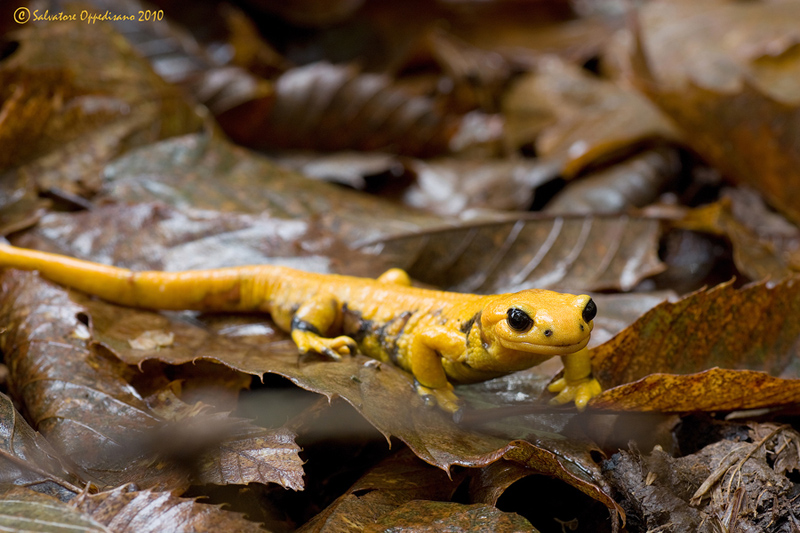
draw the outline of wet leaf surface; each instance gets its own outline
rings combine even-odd
[[[0,98],[3,119],[0,128],[6,161],[0,160],[0,171],[6,170],[6,176],[33,176],[40,191],[54,189],[87,196],[96,193],[102,183],[100,171],[108,161],[132,148],[165,138],[199,130],[203,121],[176,88],[167,84],[153,72],[147,62],[136,56],[124,40],[107,25],[44,24],[22,26],[14,35],[20,47],[0,65]]]
[[[5,485],[11,484],[23,486],[66,500],[76,495],[81,489],[73,484],[78,482],[75,474],[62,462],[57,453],[41,435],[32,429],[28,423],[14,407],[10,398],[3,394],[0,399],[0,484]]]
[[[778,283],[761,282],[737,290],[729,283],[690,295],[676,302],[660,304],[612,339],[592,351],[595,376],[607,390],[593,400],[592,405],[610,409],[629,409],[679,411],[741,409],[795,403],[800,397],[800,380],[796,379],[797,340],[800,335],[798,316],[798,279],[790,278]]]
[[[135,371],[91,346],[92,331],[86,324],[87,309],[69,299],[65,291],[41,281],[37,275],[8,271],[3,276],[3,312],[10,324],[9,329],[0,339],[16,386],[12,393],[21,400],[40,431],[52,442],[57,443],[59,452],[76,463],[97,483],[115,487],[132,480],[141,486],[165,487],[172,489],[185,488],[190,474],[180,464],[164,461],[164,455],[169,451],[159,447],[159,441],[148,447],[140,444],[152,442],[159,431],[165,431],[163,420],[175,419],[175,413],[162,405],[149,406],[128,383]],[[229,434],[213,434],[217,446],[198,446],[197,452],[203,455],[199,478],[221,483],[257,481],[282,483],[299,489],[301,465],[291,434],[279,431],[272,433],[218,414],[216,419],[188,418],[196,427],[209,425],[229,430]],[[182,439],[187,442],[186,430]]]
[[[289,341],[254,345],[236,338],[212,334],[198,326],[146,311],[132,311],[99,301],[85,301],[93,326],[94,338],[128,364],[137,365],[152,359],[175,365],[202,359],[219,362],[239,371],[261,376],[265,373],[280,374],[301,387],[330,397],[343,397],[386,437],[395,436],[407,444],[418,457],[431,464],[448,471],[452,465],[484,466],[504,457],[526,464],[540,472],[560,478],[608,506],[615,509],[613,501],[606,495],[590,453],[593,447],[589,442],[573,442],[555,435],[572,415],[568,413],[545,420],[524,418],[485,429],[456,425],[443,411],[426,407],[415,391],[410,375],[393,366],[379,363],[360,355],[336,363],[317,356],[299,357],[296,347]],[[174,334],[174,345],[150,351],[132,349],[127,341],[136,331],[163,329]],[[483,402],[492,406],[500,397],[491,392],[483,395]],[[548,437],[532,437],[532,432],[552,435]],[[407,406],[402,410],[396,410],[397,404]]]
[[[116,532],[157,532],[226,531],[259,532],[263,530],[256,524],[247,520],[241,515],[210,505],[187,499],[179,498],[167,492],[137,491],[131,486],[122,486],[112,491],[90,495],[84,495],[73,503],[75,508],[93,520]]]
[[[566,288],[570,291],[586,291],[615,288],[629,290],[643,278],[658,272],[663,268],[657,256],[657,250],[660,228],[658,219],[639,217],[531,216],[512,221],[470,224],[451,229],[445,229],[389,238],[359,245],[363,251],[380,255],[408,272],[415,279],[458,292],[495,293],[512,292],[525,288]],[[491,248],[492,254],[481,253]]]
[[[179,210],[159,203],[144,203],[129,206],[110,205],[83,212],[71,213],[52,213],[44,217],[35,229],[15,240],[20,245],[140,270],[189,270],[241,265],[272,263],[311,271],[360,273],[365,276],[376,277],[388,268],[372,257],[348,251],[343,243],[326,229],[312,222],[267,216],[188,209]],[[86,228],[103,228],[99,231],[87,231]]]
[[[0,526],[7,531],[21,532],[39,532],[44,530],[56,533],[76,531],[106,533],[110,530],[97,521],[53,497],[24,488],[15,488],[0,495]]]
[[[332,185],[316,181],[277,166],[265,157],[235,146],[217,136],[203,134],[184,137],[156,144],[118,159],[103,171],[107,182],[102,198],[109,200],[133,203],[160,201],[182,209],[190,208],[257,214],[268,214],[277,218],[313,219],[322,227],[328,228],[347,242],[360,238],[401,232],[446,223],[442,218],[401,208],[353,191],[343,190]]]

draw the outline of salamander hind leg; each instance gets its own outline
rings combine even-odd
[[[330,331],[341,323],[341,307],[339,303],[334,297],[327,295],[318,295],[303,303],[294,315],[291,324],[291,336],[301,353],[312,351],[320,353],[336,360],[356,352],[356,343],[351,337],[341,336],[330,338],[323,336],[323,333]]]
[[[403,270],[399,268],[393,268],[388,270],[376,279],[380,282],[405,286],[411,286],[411,280],[408,274]]]

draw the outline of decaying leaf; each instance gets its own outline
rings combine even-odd
[[[406,451],[398,453],[374,467],[360,479],[344,494],[300,529],[300,533],[362,529],[406,503],[415,500],[428,500],[449,501],[464,477],[464,472],[456,473],[451,478],[443,471],[420,461],[413,454]]]
[[[130,206],[109,205],[83,212],[47,214],[33,230],[13,241],[19,245],[93,260],[139,270],[189,270],[241,265],[272,263],[312,271],[350,273],[376,277],[389,267],[374,258],[347,250],[346,246],[327,230],[317,224],[262,215],[253,215],[189,209],[178,210],[159,203],[143,203]],[[86,228],[102,228],[103,231],[86,231]]]
[[[634,449],[618,453],[605,464],[605,472],[620,496],[632,523],[651,530],[670,526],[685,531],[711,532],[725,531],[771,531],[775,525],[790,522],[791,506],[780,505],[791,493],[792,484],[783,472],[773,467],[769,456],[787,448],[797,448],[798,434],[790,429],[764,425],[753,425],[745,442],[731,435],[685,457],[673,458],[658,448],[646,455]]]
[[[285,429],[267,429],[256,426],[244,419],[233,417],[226,413],[213,411],[210,406],[199,402],[193,405],[185,404],[175,394],[176,387],[174,383],[148,398],[148,405],[157,415],[170,422],[148,437],[146,444],[160,456],[173,459],[191,468],[193,481],[200,484],[225,484],[274,483],[295,490],[303,490],[303,476],[302,462],[297,454],[301,450],[294,440],[296,435]]]
[[[59,533],[73,531],[79,531],[93,533],[109,533],[109,529],[99,522],[69,504],[62,502],[55,498],[26,488],[19,487],[7,491],[0,496],[0,526],[3,530],[24,533],[33,533],[45,530]]]
[[[411,155],[433,155],[449,151],[450,140],[459,128],[460,117],[443,115],[429,98],[411,96],[394,87],[388,77],[376,74],[359,73],[356,68],[320,62],[288,70],[274,82],[275,97],[268,116],[263,121],[252,121],[253,117],[238,117],[236,122],[226,121],[228,134],[238,143],[258,148],[282,148],[328,150],[356,149],[367,150],[386,150]]]
[[[621,162],[607,169],[592,173],[573,182],[550,201],[544,208],[545,212],[570,214],[597,213],[621,213],[635,207],[642,207],[652,203],[667,186],[671,182],[675,180],[680,169],[679,155],[675,149],[662,148],[657,150],[650,150]]]
[[[634,81],[683,131],[686,143],[727,176],[739,182],[758,188],[770,203],[795,222],[800,221],[800,159],[797,141],[800,136],[800,89],[797,84],[800,70],[799,41],[794,22],[800,15],[800,8],[795,2],[706,4],[655,2],[641,13],[641,29],[635,32],[633,49],[627,62]],[[702,46],[703,54],[696,53]]]
[[[409,206],[423,209],[444,216],[481,216],[483,210],[527,210],[531,205],[535,189],[556,177],[557,168],[537,160],[514,159],[492,160],[441,158],[426,161],[413,159],[405,164],[416,174],[416,181],[402,195],[403,202]]]
[[[0,100],[2,107],[0,133],[4,151],[0,165],[0,171],[19,173],[34,178],[40,191],[52,189],[90,196],[101,187],[101,168],[110,160],[131,148],[175,135],[198,131],[203,121],[176,88],[166,83],[106,24],[29,24],[19,28],[14,37],[20,44],[14,53],[3,61],[0,67]]]
[[[245,519],[242,515],[222,509],[216,506],[200,503],[193,500],[176,497],[168,492],[138,491],[133,486],[122,486],[112,491],[89,495],[83,495],[71,504],[85,516],[105,526],[108,530],[120,533],[161,532],[228,531],[263,532],[259,525]]]
[[[132,203],[160,201],[181,209],[191,208],[266,215],[278,218],[313,220],[320,227],[327,228],[346,242],[378,235],[393,234],[446,223],[441,217],[408,210],[391,203],[377,200],[373,197],[310,179],[275,164],[266,157],[236,146],[218,136],[210,134],[198,134],[158,143],[120,158],[104,169],[106,184],[102,199]]]
[[[611,82],[598,79],[556,59],[540,62],[538,70],[519,79],[507,92],[503,105],[503,112],[506,119],[505,141],[511,151],[526,144],[535,144],[537,154],[563,163],[562,174],[567,177],[573,177],[591,162],[628,150],[646,140],[661,139],[673,140],[678,137],[673,127],[650,102],[632,90],[623,88]]]
[[[379,519],[376,524],[368,526],[364,531],[371,533],[396,531],[402,529],[431,533],[448,529],[464,531],[523,532],[537,533],[538,532],[525,518],[513,513],[505,513],[493,507],[480,504],[467,505],[449,502],[411,501]]]
[[[133,377],[133,370],[94,347],[86,308],[73,302],[65,291],[40,280],[37,275],[10,270],[4,273],[2,280],[4,290],[1,310],[9,325],[0,339],[12,377],[12,393],[23,402],[39,430],[55,443],[62,454],[76,463],[99,485],[116,486],[132,480],[145,487],[186,488],[189,474],[179,463],[163,461],[164,449],[137,445],[149,442],[164,429],[164,405],[157,409],[143,401],[128,383]],[[218,420],[212,427],[232,429],[230,434],[219,437],[219,445],[204,451],[204,479],[215,482],[276,482],[299,488],[302,468],[291,434],[279,431],[273,434],[238,421],[228,421],[224,415],[215,415],[226,420],[227,425]],[[129,348],[127,335],[123,341],[131,352],[149,353]]]
[[[685,217],[675,224],[680,227],[725,236],[730,240],[733,248],[733,258],[738,270],[754,281],[766,279],[778,280],[800,271],[800,230],[777,213],[769,211],[761,198],[755,191],[744,188],[727,190],[720,201],[687,212]]]
[[[674,303],[666,302],[657,306],[615,337],[592,351],[594,374],[606,390],[590,404],[609,409],[663,410],[668,411],[726,410],[790,404],[800,401],[800,381],[797,377],[797,349],[800,336],[800,282],[794,276],[778,283],[764,282],[737,289],[728,283],[690,295]]]
[[[663,266],[657,256],[660,222],[654,218],[627,216],[532,216],[510,221],[470,224],[451,229],[428,231],[361,244],[360,250],[381,256],[394,265],[407,270],[412,277],[429,284],[460,292],[495,293],[511,292],[525,288],[563,288],[569,292],[608,289],[612,288],[629,290],[645,277],[660,272]]]
[[[34,488],[37,492],[46,493],[65,500],[77,495],[81,489],[75,485],[79,480],[60,459],[57,453],[45,439],[31,427],[14,407],[10,398],[0,393],[0,484],[5,485],[12,484]]]

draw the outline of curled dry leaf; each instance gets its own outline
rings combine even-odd
[[[676,179],[681,168],[679,156],[676,150],[668,148],[650,150],[621,162],[607,169],[589,174],[571,183],[548,203],[543,211],[550,213],[576,214],[601,213],[615,213],[624,212],[632,208],[645,206],[656,200],[663,190]]]
[[[101,168],[110,160],[131,148],[172,136],[198,130],[203,123],[192,106],[185,102],[181,91],[165,82],[106,24],[27,24],[13,34],[20,47],[0,65],[0,118],[0,133],[5,155],[0,157],[0,171],[16,167],[12,172],[33,176],[40,190],[52,189],[89,196],[101,187]]]
[[[82,490],[75,485],[80,483],[77,477],[64,463],[48,442],[37,432],[33,429],[14,407],[11,399],[4,394],[0,394],[0,484],[5,485],[13,484],[34,488],[37,492],[49,494],[63,500],[70,499]]]
[[[267,215],[277,218],[300,218],[317,222],[316,227],[327,228],[348,243],[371,236],[394,234],[446,223],[441,217],[416,212],[373,197],[310,179],[275,164],[266,157],[236,146],[218,136],[201,133],[155,144],[118,159],[104,170],[106,182],[103,199],[129,203],[161,201],[181,209],[192,208]]]
[[[12,531],[22,533],[32,533],[45,530],[55,532],[80,531],[90,533],[109,533],[109,530],[96,520],[70,505],[50,496],[25,488],[18,487],[5,492],[0,497],[0,528],[6,531]]]
[[[2,274],[2,297],[0,307],[7,329],[0,337],[0,343],[9,367],[11,394],[23,404],[32,422],[62,454],[82,468],[96,484],[114,486],[133,480],[145,486],[181,487],[185,482],[170,469],[155,470],[149,468],[151,460],[127,449],[124,444],[131,437],[156,427],[159,421],[130,387],[125,379],[131,372],[126,366],[87,347],[88,328],[80,319],[85,310],[72,302],[64,291],[42,281],[34,274],[8,270]]]
[[[749,189],[727,189],[720,201],[687,212],[683,219],[675,222],[678,227],[725,236],[730,240],[733,248],[733,258],[738,270],[754,281],[766,279],[781,279],[800,271],[800,230],[781,216],[769,210],[756,192]]]
[[[39,198],[33,180],[26,176],[17,175],[16,178],[11,178],[0,180],[0,237],[24,229],[35,224],[44,213],[50,202]]]
[[[460,292],[495,293],[511,292],[525,288],[565,288],[569,291],[612,289],[629,290],[645,277],[658,273],[664,268],[657,255],[660,224],[658,218],[615,216],[531,216],[510,221],[462,225],[456,228],[422,232],[360,244],[358,249],[381,256],[391,263],[408,271],[412,277],[429,284]]]
[[[573,177],[589,164],[597,160],[631,150],[647,140],[673,140],[678,138],[672,126],[651,103],[634,91],[597,78],[555,58],[540,62],[538,71],[526,75],[517,80],[508,91],[503,102],[503,113],[506,119],[505,140],[508,149],[513,151],[524,145],[534,144],[538,155],[545,158],[557,160],[563,165],[562,174],[569,178]]]
[[[258,524],[248,521],[240,514],[224,510],[216,506],[200,503],[191,499],[179,498],[168,492],[138,491],[131,485],[116,488],[112,491],[89,495],[85,493],[71,504],[85,516],[117,533],[171,532],[220,531],[264,532]]]
[[[59,445],[60,452],[78,464],[98,483],[114,487],[134,479],[138,485],[161,487],[177,490],[188,486],[188,473],[178,463],[163,461],[166,451],[156,446],[139,446],[164,430],[164,403],[151,405],[144,402],[128,384],[132,369],[107,355],[90,341],[93,336],[85,323],[91,312],[68,297],[66,292],[41,281],[36,275],[7,270],[3,275],[2,313],[8,317],[9,329],[0,338],[11,372],[12,392],[24,401],[28,412],[41,431]],[[301,487],[302,466],[292,435],[284,431],[269,432],[218,413],[212,427],[228,427],[232,434],[220,436],[218,446],[196,452],[204,455],[200,475],[202,479],[218,483],[277,482],[296,488]],[[127,335],[121,342],[132,352],[149,353],[129,347]],[[164,328],[150,323],[140,331]],[[161,347],[159,351],[169,351],[171,347]],[[177,401],[169,403],[175,409]]]
[[[186,404],[174,394],[177,388],[174,383],[148,398],[148,405],[157,415],[170,422],[148,437],[141,443],[152,450],[160,457],[171,458],[191,467],[194,484],[225,484],[274,483],[295,490],[303,490],[303,470],[294,433],[283,428],[267,429],[255,425],[244,419],[233,417],[229,413],[213,412],[211,406],[200,402],[193,405]]]
[[[791,404],[800,401],[800,379],[796,379],[797,340],[800,336],[800,279],[793,277],[778,283],[759,283],[736,290],[730,283],[692,294],[674,303],[666,302],[657,306],[615,337],[592,351],[594,374],[606,390],[591,401],[590,405],[610,409],[682,411],[709,410],[731,410]]]
[[[385,460],[370,470],[341,496],[324,510],[299,529],[299,533],[307,533],[357,529],[361,530],[404,504],[414,500],[437,500],[446,501],[451,498],[465,477],[464,471],[454,473],[450,476],[446,473],[421,461],[406,449]]]
[[[420,96],[411,96],[394,87],[388,77],[378,74],[359,73],[356,68],[325,63],[316,63],[288,70],[276,80],[274,101],[267,117],[251,116],[237,116],[235,121],[222,121],[227,125],[226,132],[238,143],[257,148],[281,148],[323,150],[327,151],[348,149],[369,150],[387,150],[409,155],[430,156],[449,151],[450,140],[459,128],[460,117],[442,114],[431,99]]]
[[[627,64],[634,82],[683,130],[685,142],[727,176],[735,180],[758,188],[769,202],[796,223],[800,221],[800,153],[797,142],[800,137],[800,56],[795,22],[800,15],[800,6],[793,2],[704,4],[655,2],[642,12],[639,29],[635,32]]]

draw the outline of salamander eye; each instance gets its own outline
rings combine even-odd
[[[507,313],[508,319],[507,321],[510,327],[515,330],[521,332],[527,331],[533,324],[533,319],[526,313],[520,309],[516,308],[510,308]]]

